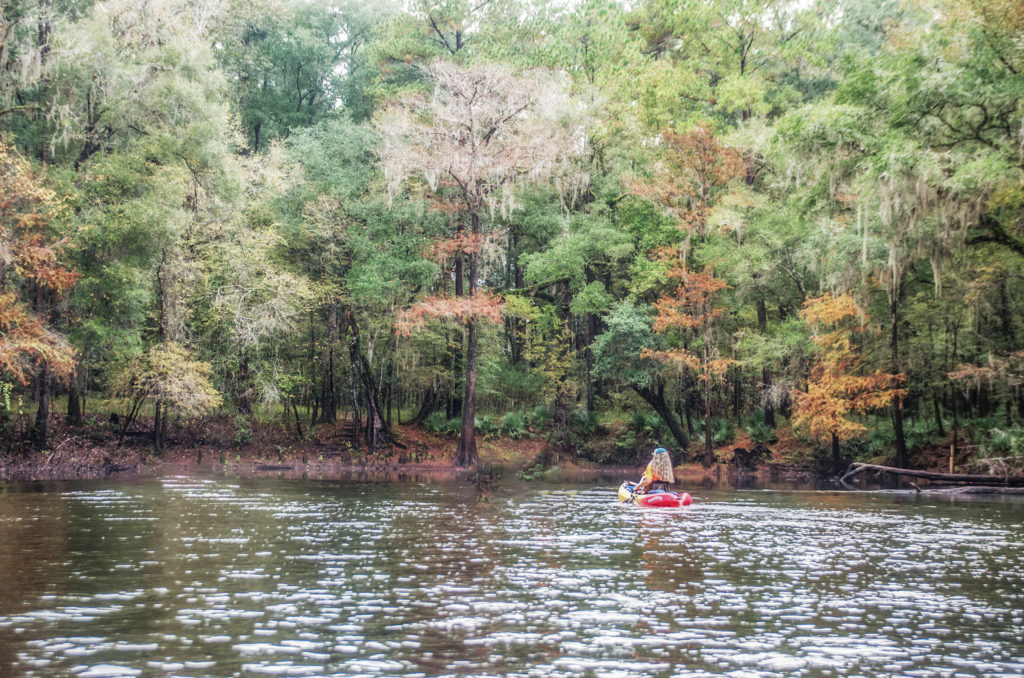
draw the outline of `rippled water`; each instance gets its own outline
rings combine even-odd
[[[7,676],[463,676],[880,676],[1024,675],[1024,504],[1002,501],[949,502],[888,494],[694,491],[696,503],[687,509],[642,509],[616,504],[614,486],[503,484],[483,503],[472,486],[455,482],[377,483],[169,478],[159,481],[0,488],[0,675]]]

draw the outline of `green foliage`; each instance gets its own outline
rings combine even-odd
[[[190,350],[172,341],[153,345],[143,356],[126,364],[115,377],[112,386],[113,393],[123,400],[129,408],[137,409],[139,403],[147,400],[167,406],[180,412],[187,417],[197,417],[210,413],[220,406],[222,399],[210,380],[212,369],[209,364],[194,359]]]
[[[544,375],[535,370],[531,370],[526,363],[514,365],[506,361],[494,362],[481,360],[479,381],[481,396],[487,396],[499,403],[510,403],[514,406],[538,401],[545,386]]]
[[[561,468],[557,466],[545,466],[541,464],[537,464],[521,472],[520,476],[523,480],[530,481],[537,481],[539,480],[550,481],[558,479],[562,474]]]
[[[712,420],[712,436],[714,445],[719,446],[733,441],[735,436],[735,424],[729,419],[716,418]]]
[[[906,442],[908,449],[911,453],[938,447],[942,441],[935,428],[934,422],[917,419],[905,427]]]
[[[463,421],[461,417],[453,417],[445,422],[440,432],[445,435],[451,437],[456,437],[460,434]]]
[[[543,404],[539,404],[527,415],[527,422],[529,426],[537,429],[541,429],[551,424],[555,414],[553,410],[547,405]]]
[[[1018,425],[1010,427],[994,428],[990,432],[988,439],[981,444],[982,455],[987,458],[1024,457],[1024,426]]]
[[[438,434],[443,433],[447,422],[447,419],[443,412],[433,412],[425,418],[423,425],[424,429],[429,432]]]
[[[462,425],[462,421],[461,417],[457,417],[448,419],[443,412],[434,412],[424,420],[424,427],[426,431],[449,437],[455,437],[459,435]]]
[[[495,437],[499,434],[501,426],[500,420],[490,416],[475,417],[475,426],[478,433],[486,438],[491,438]]]
[[[104,398],[148,414],[156,402],[194,417],[211,416],[225,397],[234,413],[273,403],[277,423],[321,410],[353,381],[352,355],[365,354],[370,383],[406,406],[426,395],[461,397],[467,338],[453,323],[425,322],[412,337],[395,336],[395,318],[422,296],[454,294],[456,249],[463,246],[463,273],[505,301],[500,324],[480,328],[477,393],[484,412],[475,423],[484,436],[542,434],[568,452],[615,463],[634,463],[670,433],[653,413],[702,408],[705,383],[714,413],[731,408],[737,379],[746,432],[754,442],[773,443],[761,409],[772,404],[776,416],[807,389],[816,358],[815,331],[798,318],[806,299],[848,293],[856,308],[858,377],[881,370],[905,376],[903,439],[911,452],[942,446],[931,410],[936,403],[949,430],[954,388],[963,435],[985,455],[1018,454],[1024,297],[1024,170],[1019,149],[1024,120],[1024,14],[1012,0],[856,3],[750,1],[519,3],[515,2],[311,3],[295,0],[215,3],[114,1],[103,3],[7,3],[0,69],[0,128],[7,165],[0,259],[0,421],[26,430],[38,368],[47,363],[95,403]],[[480,190],[461,192],[452,170],[400,173],[414,158],[383,133],[389,110],[435,100],[426,76],[439,57],[464,69],[487,64],[515,75],[527,102],[547,105],[546,84],[570,95],[567,106],[532,119],[540,141],[523,155],[495,154],[507,174],[468,182]],[[684,326],[654,333],[669,290],[693,289],[701,272],[728,282],[715,298],[720,314],[706,334]],[[867,432],[843,454],[892,461],[898,435],[890,410],[852,416]],[[738,162],[728,181],[673,155],[668,139],[689,140],[699,125],[720,143],[711,165],[728,155]],[[651,351],[704,358],[732,361],[728,380],[702,380],[690,363],[655,362]],[[33,274],[74,269],[76,285],[34,290]],[[462,203],[475,204],[482,238],[457,244],[451,237],[469,224]],[[459,435],[459,422],[434,412],[424,428],[446,436]],[[529,164],[556,139],[571,141],[551,163]],[[573,167],[542,187],[536,179],[571,154]],[[406,180],[387,191],[383,157]],[[253,414],[238,414],[234,428],[245,442]],[[729,440],[728,422],[715,419],[714,443]],[[481,138],[481,148],[508,138],[497,133]],[[560,75],[541,84],[540,68]]]
[[[664,427],[664,423],[659,415],[640,412],[634,412],[631,417],[629,424],[629,430],[638,435],[642,435],[651,438],[658,438]]]
[[[584,438],[588,438],[595,435],[598,431],[600,426],[600,421],[598,413],[594,411],[578,410],[573,414],[572,421],[572,427],[573,431],[576,435]]]
[[[502,416],[500,428],[502,436],[516,440],[524,438],[528,436],[528,432],[525,417],[521,412],[509,412]]]
[[[650,315],[646,310],[630,302],[621,302],[614,307],[609,315],[605,317],[606,331],[596,338],[592,348],[594,355],[594,373],[602,378],[617,382],[627,386],[648,386],[659,367],[653,359],[640,357],[644,349],[653,348],[656,344]]]
[[[774,429],[765,423],[763,419],[756,417],[748,422],[744,428],[753,443],[759,443],[768,446],[777,442],[778,438]]]
[[[252,434],[248,420],[244,417],[236,414],[233,420],[233,428],[234,432],[233,439],[233,443],[235,447],[241,447],[249,444],[252,440]]]
[[[12,414],[11,401],[11,397],[14,385],[0,380],[0,432],[6,432],[9,426]]]
[[[711,425],[712,439],[712,445],[716,447],[731,443],[735,438],[735,426],[734,422],[728,419],[713,417]],[[705,438],[703,426],[699,430],[695,431],[696,437],[703,444]],[[809,440],[805,441],[810,444],[815,441]]]

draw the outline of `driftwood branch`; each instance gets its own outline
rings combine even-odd
[[[959,474],[941,473],[908,469],[904,469],[879,465],[862,463],[854,463],[839,482],[843,484],[854,476],[867,471],[890,473],[894,475],[927,479],[935,481],[971,484],[985,484],[1019,486],[1024,486],[1024,477],[1018,476],[1000,476],[973,474]]]

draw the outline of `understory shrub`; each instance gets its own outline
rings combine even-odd
[[[475,418],[475,424],[477,432],[481,435],[488,438],[496,437],[500,431],[500,425],[496,418],[491,416],[486,415],[484,416]]]
[[[532,410],[528,416],[528,424],[536,429],[542,428],[548,425],[553,421],[554,413],[551,408],[544,404],[539,404]]]
[[[425,418],[423,426],[426,431],[439,434],[443,432],[447,420],[443,412],[433,412]]]
[[[520,439],[526,437],[528,433],[525,418],[521,412],[509,412],[502,417],[501,424],[501,432],[503,436],[513,439]]]
[[[775,443],[779,440],[774,429],[763,421],[764,420],[759,417],[748,422],[745,429],[752,442],[756,444],[760,443],[767,446]]]
[[[981,457],[989,458],[1024,457],[1024,426],[1016,425],[1011,427],[996,428],[992,429],[987,440],[980,445]]]

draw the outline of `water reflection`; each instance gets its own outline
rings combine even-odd
[[[951,504],[907,496],[703,491],[687,509],[645,509],[617,504],[613,484],[541,486],[502,482],[483,503],[471,483],[429,477],[408,483],[176,478],[127,484],[87,483],[36,492],[0,492],[0,567],[15,584],[0,594],[0,675],[82,676],[151,675],[525,676],[882,675],[1021,674],[1024,670],[1024,557],[1021,550],[1024,515],[1020,503]]]

